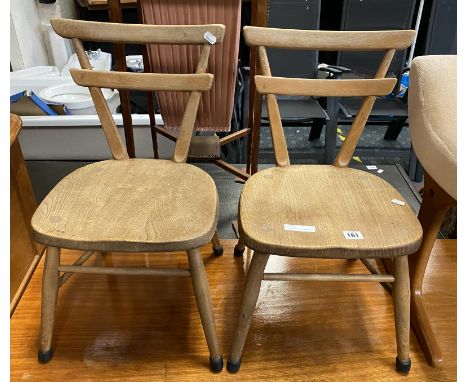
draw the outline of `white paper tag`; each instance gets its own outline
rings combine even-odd
[[[205,40],[212,45],[214,45],[216,42],[217,41],[216,36],[215,36],[210,32],[206,31],[208,32],[205,32],[204,37]]]
[[[308,232],[313,233],[311,232],[316,232],[316,228],[315,226],[311,226],[297,225],[284,224],[284,230],[289,231],[304,232]]]
[[[365,167],[369,170],[377,170],[377,166],[373,165],[368,165]]]
[[[392,203],[397,205],[404,206],[405,204],[406,203],[402,201],[397,199],[392,199],[391,201]]]
[[[343,231],[343,233],[346,239],[351,240],[355,240],[364,239],[362,233],[359,231]]]
[[[377,169],[377,173],[381,174],[382,173],[385,171],[383,169],[379,169],[378,171]]]

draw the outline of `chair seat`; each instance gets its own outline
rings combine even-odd
[[[330,258],[381,258],[399,256],[414,253],[419,247],[422,235],[422,229],[414,213],[408,204],[400,205],[392,203],[392,199],[404,200],[400,193],[385,181],[374,175],[355,169],[321,165],[297,165],[282,168],[275,167],[257,173],[247,181],[241,194],[239,209],[239,227],[241,238],[247,247],[260,252],[271,254],[305,257]],[[302,232],[303,227],[296,231],[284,225],[315,226],[315,232]],[[363,239],[346,239],[343,231],[359,231]]]
[[[84,250],[133,252],[186,250],[200,247],[211,240],[216,228],[218,208],[218,197],[214,181],[207,173],[192,165],[164,160],[144,159],[133,159],[129,160],[110,160],[99,162],[80,168],[66,177],[50,192],[37,209],[32,219],[32,226],[34,239],[49,246]]]

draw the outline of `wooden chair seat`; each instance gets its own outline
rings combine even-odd
[[[91,251],[125,251],[132,252],[188,250],[198,248],[210,241],[215,233],[218,209],[218,197],[214,181],[207,173],[192,165],[165,160],[133,159],[120,161],[110,160],[95,163],[81,168],[66,177],[51,191],[38,208],[32,220],[33,236],[39,242],[50,246]]]
[[[422,234],[421,227],[413,211],[407,203],[403,206],[392,203],[392,199],[404,200],[400,193],[384,180],[372,174],[351,168],[338,168],[334,166],[317,166],[296,165],[284,167],[274,167],[255,174],[246,183],[242,192],[239,207],[239,229],[246,246],[256,251],[271,254],[306,257],[310,256],[324,258],[381,258],[407,255],[415,252],[419,247]],[[302,232],[285,230],[285,225],[315,226],[315,232]],[[360,231],[364,239],[346,239],[343,231]]]

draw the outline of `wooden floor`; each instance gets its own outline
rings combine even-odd
[[[396,349],[391,298],[378,283],[263,282],[252,326],[246,343],[241,371],[235,376],[225,371],[217,375],[210,373],[208,366],[208,352],[189,279],[182,278],[75,274],[59,292],[54,346],[55,356],[48,365],[37,364],[42,266],[42,261],[11,320],[11,379],[35,381],[150,381],[159,380],[182,381],[234,380],[245,381],[274,380],[289,381],[401,381],[406,379],[393,371]],[[411,334],[411,357],[413,365],[408,381],[456,381],[456,241],[437,241],[430,263],[425,290],[434,328],[439,337],[445,359],[443,368],[435,369],[427,365],[415,337]],[[225,361],[229,352],[249,254],[241,258],[232,258],[234,242],[225,240],[225,255],[217,258],[210,255],[211,247],[206,247],[203,253],[210,284],[218,331]],[[290,259],[272,256],[266,271],[283,271],[336,272],[345,270],[355,273],[363,272],[364,268],[359,262],[299,259]],[[107,254],[92,261],[97,265],[135,265],[188,267],[184,254]],[[71,263],[78,253],[64,250],[63,262]]]

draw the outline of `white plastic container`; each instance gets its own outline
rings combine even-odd
[[[62,69],[65,65],[72,54],[72,48],[69,40],[61,37],[52,29],[50,22],[43,20],[41,24],[44,29],[47,33],[49,38],[50,46],[54,63],[57,68]]]
[[[72,82],[71,82],[42,89],[39,93],[39,97],[49,104],[64,104],[72,114],[86,115],[97,114],[90,94],[88,88],[79,86]],[[115,114],[120,101],[118,90],[102,89],[103,94],[109,106],[111,113]]]
[[[93,69],[98,70],[111,71],[112,54],[104,52],[99,49],[96,51],[87,52],[88,58]],[[79,61],[76,54],[75,52],[68,60],[64,66],[61,71],[61,77],[71,77],[69,70],[72,68],[81,68]]]

